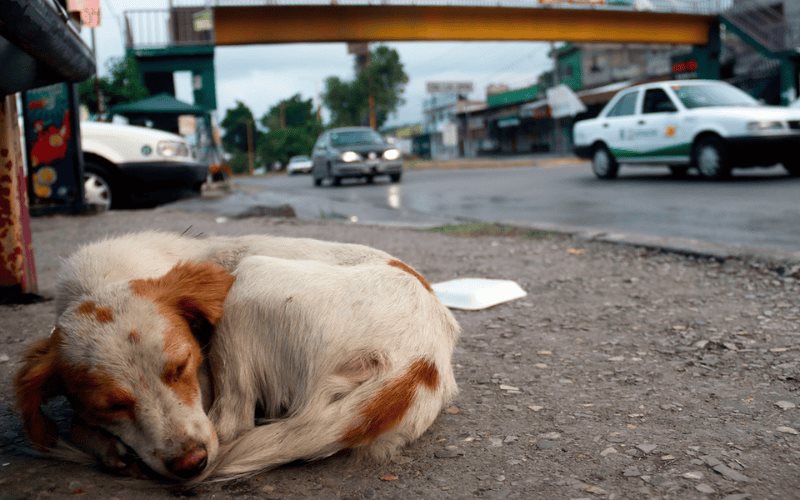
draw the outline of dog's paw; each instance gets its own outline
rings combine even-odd
[[[70,433],[70,441],[78,448],[96,459],[101,466],[113,472],[125,475],[135,475],[127,472],[136,463],[136,458],[129,453],[127,446],[112,434],[100,428],[89,425],[80,420],[76,419],[72,422]]]

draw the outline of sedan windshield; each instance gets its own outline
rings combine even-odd
[[[718,83],[705,84],[673,85],[672,89],[687,109],[707,107],[732,106],[754,106],[759,103],[746,93],[730,85]]]
[[[373,130],[351,130],[347,131],[331,132],[330,136],[331,144],[336,147],[356,145],[379,144],[383,144],[384,142],[381,136]]]
[[[311,160],[310,159],[309,157],[304,155],[299,155],[301,156],[295,156],[290,159],[290,162],[299,162]]]

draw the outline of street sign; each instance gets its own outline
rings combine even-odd
[[[569,116],[574,116],[582,112],[586,111],[586,107],[577,95],[567,85],[561,84],[555,87],[547,89],[546,93],[548,104],[551,109],[551,116],[554,118],[561,118]]]
[[[446,80],[442,82],[427,82],[426,87],[427,93],[431,94],[438,93],[449,93],[468,94],[473,92],[473,82],[464,81],[460,82],[454,81],[447,82]]]

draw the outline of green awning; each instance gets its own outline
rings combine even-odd
[[[191,104],[181,101],[166,93],[162,93],[135,102],[116,105],[111,107],[111,113],[125,116],[148,115],[203,115],[207,113],[207,110],[201,106]]]

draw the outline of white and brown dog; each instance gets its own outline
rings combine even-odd
[[[17,399],[28,435],[40,449],[49,449],[59,442],[55,425],[45,417],[40,406],[54,395],[65,394],[74,408],[73,441],[107,466],[123,469],[125,449],[131,448],[144,464],[164,477],[181,480],[239,476],[294,461],[318,459],[345,449],[384,459],[401,446],[421,436],[457,391],[451,365],[452,352],[460,327],[418,272],[382,251],[358,245],[265,236],[194,238],[148,231],[86,245],[67,260],[59,278],[56,325],[51,336],[33,345],[16,379]]]

